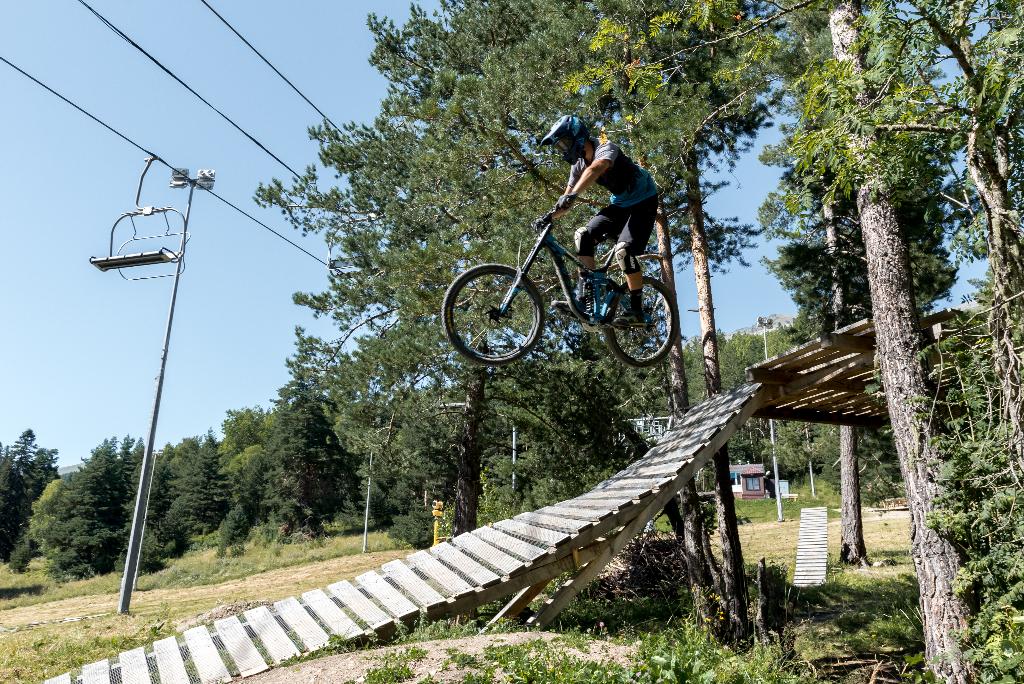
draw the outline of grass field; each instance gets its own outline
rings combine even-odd
[[[120,577],[114,574],[57,585],[47,578],[38,560],[25,575],[12,574],[5,566],[0,566],[0,653],[0,682],[35,682],[92,661],[138,646],[179,631],[179,623],[223,604],[250,601],[272,601],[359,574],[405,554],[388,536],[378,533],[369,536],[370,553],[361,554],[362,535],[339,536],[304,544],[251,544],[240,557],[217,558],[212,549],[187,554],[163,571],[140,577],[132,602],[132,616],[122,616],[115,614]],[[87,619],[71,623],[55,622],[79,616]],[[30,626],[43,621],[50,624]]]
[[[33,682],[181,631],[187,621],[220,605],[252,601],[272,601],[359,574],[406,554],[384,535],[370,535],[371,553],[362,555],[360,536],[338,536],[316,543],[251,545],[237,558],[217,558],[211,549],[190,553],[161,572],[140,578],[131,616],[115,615],[119,577],[112,575],[57,586],[47,578],[36,561],[29,573],[16,576],[0,565],[0,682]],[[891,566],[863,569],[842,568],[837,565],[839,538],[838,519],[830,522],[830,580],[823,588],[790,589],[790,637],[799,661],[814,669],[830,662],[867,654],[897,655],[920,648],[920,621],[916,609],[916,584],[908,555],[908,519],[870,515],[865,518],[865,537],[872,560],[885,559]],[[752,505],[770,504],[770,522],[745,523],[739,527],[747,566],[761,557],[792,572],[798,528],[798,512],[788,513],[786,522],[775,523],[774,502],[741,502],[745,518],[761,514]],[[638,607],[622,606],[624,622],[642,623],[643,611]],[[581,616],[573,629],[586,628],[586,610],[580,607]],[[72,623],[54,622],[68,618],[94,616]],[[631,629],[650,629],[655,625],[634,624]]]

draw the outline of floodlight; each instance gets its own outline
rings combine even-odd
[[[215,170],[211,169],[198,169],[196,182],[203,190],[212,190],[215,182]]]
[[[189,180],[189,170],[182,168],[172,169],[170,185],[171,188],[179,189],[182,188],[187,187]]]

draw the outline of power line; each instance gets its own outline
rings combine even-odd
[[[0,54],[0,61],[7,65],[48,92],[137,149],[152,157],[157,161],[173,171],[178,169],[159,155],[149,150],[102,120],[4,57]],[[314,259],[324,266],[330,266],[327,262],[313,254],[281,233],[255,217],[212,190],[205,190],[223,203],[254,222],[297,249]]]
[[[83,0],[76,0],[92,13],[97,19],[130,45],[147,57],[152,62],[186,89],[198,99],[219,115],[232,126],[296,177],[300,179],[301,175],[247,131],[206,99],[120,29],[113,24]]]
[[[338,126],[300,90],[255,47],[251,43],[205,0],[200,0],[210,11],[248,47],[270,68],[286,83],[308,104],[326,121],[336,130],[340,130]]]

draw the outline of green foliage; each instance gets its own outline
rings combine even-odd
[[[354,507],[357,498],[356,481],[349,476],[355,469],[349,453],[340,445],[327,416],[325,408],[326,401],[316,386],[307,381],[296,380],[282,388],[276,408],[274,421],[266,446],[267,457],[274,464],[273,485],[265,494],[269,499],[272,519],[279,525],[284,536],[296,533],[315,536],[322,531],[324,523],[344,506]]]
[[[1002,418],[993,367],[991,340],[974,324],[940,344],[942,360],[934,372],[946,389],[934,411],[948,426],[936,440],[945,457],[944,494],[929,521],[955,542],[965,558],[959,579],[959,591],[978,605],[967,635],[968,655],[979,667],[982,681],[1009,682],[1020,672],[1024,660],[1024,566],[1021,562],[1020,540],[1024,534],[1024,510],[1021,505],[1024,464],[1015,462],[1006,446],[1010,427]]]
[[[64,485],[48,487],[39,502],[40,524],[33,525],[33,535],[48,563],[48,572],[56,578],[80,578],[110,572],[122,559],[126,544],[132,486],[132,473],[137,465],[141,444],[127,436],[120,442],[115,438],[107,439],[96,448],[80,470],[72,475]]]
[[[33,505],[50,481],[57,477],[56,459],[58,451],[37,446],[35,433],[30,429],[24,431],[12,446],[0,446],[0,509],[5,513],[0,519],[0,561],[7,561],[19,544],[28,543],[24,539]]]
[[[23,534],[11,552],[8,565],[12,572],[19,573],[24,573],[27,569],[35,551],[30,538],[27,534]]]
[[[231,508],[221,524],[219,532],[219,539],[218,554],[222,556],[228,553],[239,556],[244,550],[244,543],[248,540],[250,529],[250,522],[243,508],[237,505]]]
[[[434,518],[430,511],[421,506],[412,508],[407,512],[394,516],[391,526],[387,532],[390,536],[417,549],[428,548],[433,542],[433,525]]]

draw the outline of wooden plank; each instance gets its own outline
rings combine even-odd
[[[73,684],[69,673],[64,673],[64,674],[45,680],[44,684]]]
[[[442,563],[425,551],[420,551],[413,554],[405,560],[408,564],[427,577],[438,587],[441,593],[450,597],[457,597],[474,591],[474,587]]]
[[[536,512],[567,518],[575,518],[592,522],[599,522],[613,513],[609,510],[599,511],[592,509],[587,509],[558,505],[542,507]]]
[[[329,635],[293,596],[285,599],[275,602],[274,607],[278,615],[309,651],[319,650],[329,642]]]
[[[151,684],[151,680],[147,658],[143,647],[139,647],[120,654],[118,659],[120,674],[121,684]]]
[[[210,684],[228,682],[232,679],[206,627],[201,625],[187,630],[182,634],[202,684]]]
[[[566,541],[570,538],[569,534],[537,527],[517,520],[506,520],[495,523],[494,527],[513,536],[518,536],[528,540],[532,543],[556,546]]]
[[[476,587],[486,587],[500,582],[501,577],[485,567],[456,547],[447,542],[431,547],[430,554],[467,578]]]
[[[473,535],[492,545],[502,549],[508,553],[528,562],[532,562],[539,558],[548,554],[552,547],[535,545],[512,536],[492,527],[486,526],[473,531]]]
[[[575,534],[584,529],[590,527],[592,523],[573,518],[562,518],[538,512],[525,512],[512,518],[526,523],[559,531]]]
[[[437,606],[446,603],[446,598],[439,593],[417,575],[414,571],[398,559],[385,564],[381,567],[385,577],[396,584],[402,592],[420,606],[429,612]]]
[[[214,624],[216,631],[230,656],[239,670],[242,677],[250,676],[268,669],[268,665],[251,640],[242,624],[236,616],[216,620]]]
[[[371,601],[353,585],[347,581],[342,581],[328,586],[328,590],[337,597],[344,607],[351,611],[356,618],[373,631],[380,631],[394,625],[394,620],[379,607]]]
[[[110,684],[110,665],[107,659],[84,665],[82,669],[81,678],[82,684]]]
[[[605,482],[598,485],[591,491],[595,492],[630,490],[642,491],[646,490],[657,491],[660,487],[674,479],[674,473],[672,476],[658,475],[647,477],[634,477],[628,472],[620,477],[615,477]]]
[[[319,589],[315,589],[304,593],[302,597],[306,604],[329,629],[332,633],[348,639],[363,635],[365,630],[356,625],[326,593]]]
[[[452,539],[451,543],[479,561],[495,569],[503,575],[510,575],[522,569],[527,563],[510,555],[474,536],[470,533],[464,533]]]
[[[275,664],[293,657],[298,656],[300,652],[284,630],[278,623],[269,609],[264,606],[245,611],[244,615],[248,625],[254,632]]]
[[[155,656],[161,684],[191,684],[176,637],[171,636],[153,643],[153,651]]]
[[[356,577],[356,583],[365,590],[396,618],[404,621],[419,615],[419,607],[398,591],[383,577],[372,570]]]

